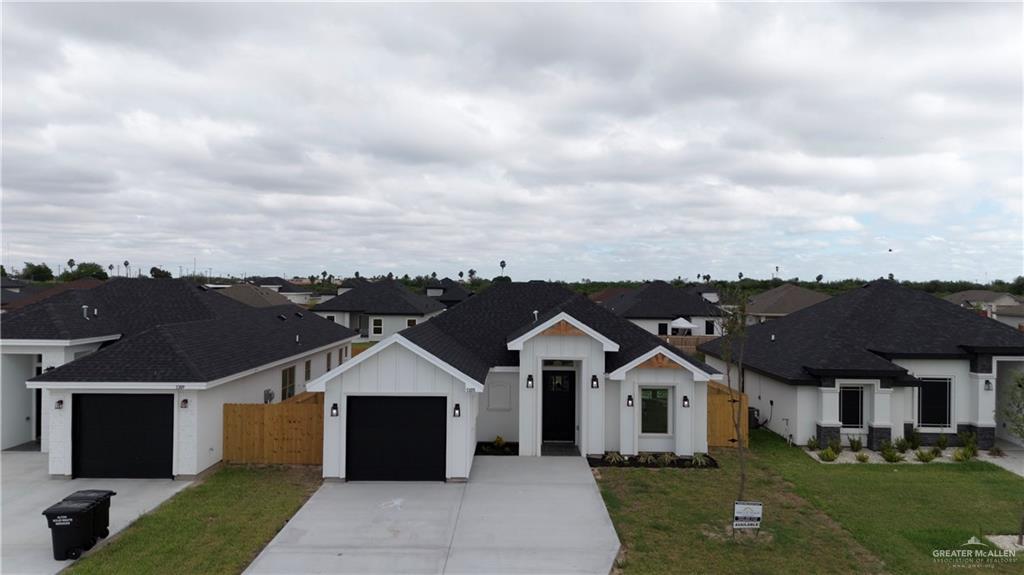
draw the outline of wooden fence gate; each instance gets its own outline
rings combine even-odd
[[[749,437],[748,400],[746,395],[717,382],[708,382],[708,447],[726,447],[733,448],[737,445],[735,429],[733,419],[733,411],[736,407],[736,402],[739,402],[740,431],[744,447],[748,445]]]
[[[228,463],[293,464],[321,465],[323,450],[323,393],[305,392],[277,404],[227,404],[223,405],[224,461]]]

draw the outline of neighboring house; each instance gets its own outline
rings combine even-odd
[[[1011,294],[1004,292],[999,292],[988,290],[966,290],[949,295],[944,298],[948,301],[954,303],[963,307],[976,309],[984,311],[990,314],[996,311],[997,306],[1013,306],[1022,304],[1024,301]]]
[[[653,334],[661,336],[678,335],[722,335],[721,317],[723,313],[718,307],[702,297],[694,288],[677,288],[663,281],[651,281],[638,288],[603,303],[604,307],[629,320]]]
[[[359,277],[344,279],[338,286],[337,291],[337,295],[341,295],[357,287],[370,283],[369,281]]]
[[[253,307],[270,307],[288,305],[293,303],[285,296],[271,289],[251,284],[234,284],[219,290],[219,293],[232,299]]]
[[[7,290],[18,294],[25,285],[31,285],[30,282],[9,277],[0,277],[0,289]]]
[[[591,301],[601,304],[627,293],[634,291],[637,288],[621,286],[612,286],[603,289],[588,296]]]
[[[688,288],[688,290],[698,295],[710,303],[718,304],[720,300],[719,290],[711,284],[700,284]]]
[[[90,289],[102,285],[104,281],[90,277],[77,279],[69,282],[62,282],[48,286],[26,286],[16,295],[20,297],[8,299],[4,298],[2,306],[3,311],[10,311],[21,308],[64,292],[70,290]],[[40,289],[32,289],[37,287]]]
[[[355,329],[362,338],[372,341],[378,341],[409,327],[417,325],[444,311],[445,306],[437,300],[411,291],[398,282],[391,280],[380,280],[373,282],[360,282],[346,292],[334,297],[311,308],[314,313],[341,325]]]
[[[580,295],[555,284],[499,282],[430,321],[392,335],[310,384],[308,389],[325,392],[323,476],[353,480],[457,480],[469,478],[477,443],[501,438],[516,443],[521,457],[551,454],[601,455],[610,450],[632,455],[641,452],[671,452],[684,457],[707,450],[707,382],[718,375],[713,369]]]
[[[979,448],[991,448],[996,437],[1012,440],[999,412],[1014,375],[1024,367],[1024,333],[927,294],[882,279],[773,321],[748,327],[743,352],[744,369],[743,388],[769,429],[801,445],[814,436],[821,446],[838,437],[859,436],[873,449],[917,431],[926,444],[932,444],[941,433],[958,445],[957,432],[976,432]],[[712,366],[725,372],[725,337],[698,346]],[[732,384],[738,387],[739,372],[731,360]],[[739,342],[734,342],[733,358],[737,357]]]
[[[454,306],[472,296],[473,294],[457,282],[447,277],[441,280],[433,280],[427,285],[425,290],[427,297],[435,299],[441,303],[447,308]]]
[[[996,307],[995,311],[991,316],[993,319],[1022,331],[1024,331],[1024,305],[1001,305]]]
[[[294,304],[303,305],[309,305],[313,296],[313,291],[306,286],[298,286],[280,277],[273,276],[271,277],[250,277],[246,282],[269,289],[280,294],[285,297]]]
[[[49,471],[54,476],[91,477],[166,477],[195,475],[220,460],[222,452],[222,416],[224,403],[258,403],[279,400],[304,390],[306,382],[335,366],[338,356],[344,356],[356,334],[291,304],[257,309],[183,280],[115,279],[93,289],[68,291],[4,315],[2,337],[3,448],[37,440],[41,451],[48,453]]]
[[[759,294],[751,298],[747,307],[747,324],[762,323],[768,320],[776,319],[829,299],[828,295],[792,284],[786,283],[777,287]]]

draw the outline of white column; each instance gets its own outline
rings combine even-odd
[[[620,453],[624,455],[636,455],[638,451],[637,425],[639,405],[639,395],[635,381],[628,377],[621,382],[620,389],[619,407],[620,413]],[[627,407],[627,399],[631,394],[635,402],[632,407]]]
[[[876,427],[892,427],[892,419],[891,415],[892,409],[892,390],[872,385],[872,417],[869,425]]]
[[[980,427],[995,427],[996,393],[996,374],[984,374],[969,372],[968,391],[972,399],[970,403],[972,409],[968,416],[968,420]],[[991,390],[985,390],[985,381],[991,382]]]
[[[839,417],[839,389],[837,384],[832,387],[819,387],[819,416],[817,420],[817,425],[828,426],[840,426],[841,424]]]

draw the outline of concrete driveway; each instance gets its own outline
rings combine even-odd
[[[1024,478],[1024,447],[1014,443],[1000,439],[996,443],[1006,454],[1002,457],[995,457],[987,456],[987,452],[983,450],[981,453],[984,454],[982,459],[1004,468]]]
[[[52,556],[51,537],[42,511],[74,491],[85,489],[108,489],[118,492],[112,500],[111,515],[111,536],[188,485],[188,481],[174,481],[167,479],[83,479],[69,480],[48,478],[47,455],[39,452],[3,452],[0,458],[2,481],[2,542],[0,546],[0,572],[23,574],[53,574],[70,565],[72,561],[55,561]]]
[[[414,483],[325,483],[247,569],[249,574],[322,573],[400,574],[608,574],[620,545],[587,462],[578,457],[477,457],[468,484]]]

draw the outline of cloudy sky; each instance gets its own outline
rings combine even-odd
[[[3,262],[87,260],[148,266],[212,268],[218,274],[456,273],[471,268],[490,278],[503,258],[513,279],[631,279],[711,276],[801,276],[993,279],[1024,274],[1022,203],[1022,5],[524,5],[17,5],[3,4]]]

